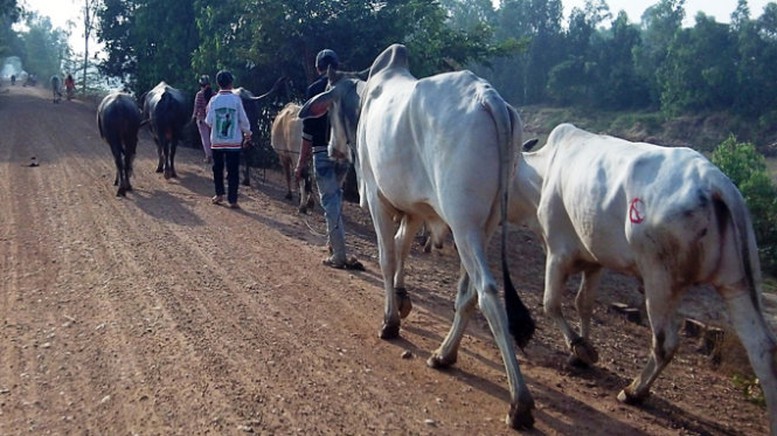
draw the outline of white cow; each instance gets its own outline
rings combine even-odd
[[[278,155],[287,183],[287,192],[286,199],[292,199],[291,182],[300,152],[302,143],[302,120],[298,117],[300,106],[294,103],[288,103],[278,113],[272,123],[271,130],[271,145]],[[300,213],[306,213],[308,209],[313,207],[313,199],[311,195],[311,179],[308,171],[304,178],[299,183],[300,200],[298,209]]]
[[[594,363],[598,357],[590,342],[590,321],[596,292],[604,267],[640,277],[644,285],[647,309],[653,334],[652,352],[642,373],[617,396],[621,402],[637,403],[647,398],[651,385],[671,359],[678,346],[677,304],[688,287],[695,284],[712,284],[726,301],[732,323],[744,345],[766,395],[773,436],[777,433],[777,344],[762,312],[760,266],[751,221],[742,196],[729,179],[702,155],[688,148],[667,148],[645,143],[633,143],[613,137],[593,134],[563,123],[552,131],[545,147],[535,153],[524,153],[524,159],[518,161],[510,210],[510,221],[527,223],[541,235],[547,251],[544,303],[545,312],[561,329],[573,358],[586,365]],[[575,303],[581,320],[579,336],[562,316],[561,299],[568,275],[582,271],[582,280]]]
[[[393,44],[375,59],[366,83],[354,77],[343,77],[330,71],[330,88],[307,102],[300,112],[301,117],[320,116],[329,111],[332,128],[330,154],[344,156],[352,154],[349,146],[355,148],[355,163],[362,206],[368,205],[376,231],[386,298],[381,338],[390,339],[399,336],[400,317],[410,311],[404,296],[404,263],[414,236],[425,220],[437,235],[449,226],[456,242],[462,265],[453,324],[444,341],[426,362],[432,368],[446,367],[455,363],[464,330],[478,302],[490,326],[506,366],[511,395],[511,408],[506,420],[513,428],[530,428],[533,424],[533,400],[520,372],[507,328],[522,347],[535,329],[530,315],[510,283],[505,257],[505,241],[502,237],[502,259],[505,278],[505,308],[499,302],[496,282],[486,259],[487,241],[506,217],[507,200],[515,151],[521,144],[522,126],[518,115],[488,83],[469,72],[447,73],[419,80],[409,73],[406,47]]]

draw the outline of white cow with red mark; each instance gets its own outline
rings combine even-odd
[[[731,181],[701,154],[688,148],[667,148],[645,143],[634,143],[608,136],[592,134],[569,124],[561,124],[552,131],[545,146],[537,152],[524,153],[524,159],[518,161],[510,212],[511,222],[524,222],[540,234],[547,253],[544,301],[545,312],[560,328],[572,353],[572,360],[587,365],[597,361],[590,334],[590,323],[595,296],[604,267],[639,277],[644,285],[647,310],[653,334],[651,354],[643,371],[617,396],[621,402],[638,403],[647,398],[651,385],[672,358],[678,346],[677,306],[687,287],[698,284],[711,284],[726,302],[731,322],[747,351],[751,363],[765,393],[772,435],[777,435],[777,342],[763,315],[760,265],[751,220],[743,198]],[[562,315],[561,300],[567,277],[582,271],[582,280],[575,302],[581,322],[579,334],[572,329]]]
[[[487,242],[500,224],[506,222],[509,189],[516,150],[521,144],[522,126],[519,116],[487,82],[466,71],[438,75],[418,80],[408,70],[408,53],[404,46],[395,44],[383,51],[373,63],[366,83],[359,79],[329,72],[329,89],[305,103],[299,117],[321,116],[328,112],[332,130],[330,149],[332,155],[349,156],[353,151],[362,207],[368,205],[376,231],[385,293],[384,321],[380,337],[388,340],[399,336],[400,320],[409,310],[409,300],[402,293],[404,286],[404,264],[415,234],[425,221],[436,236],[450,227],[462,264],[453,324],[444,341],[426,362],[432,368],[446,367],[455,364],[464,330],[478,302],[490,326],[506,367],[512,404],[506,421],[514,428],[527,428],[533,426],[533,400],[519,369],[510,335],[522,346],[533,333],[534,324],[510,281],[506,266],[505,241],[502,237],[502,263],[505,276],[505,306],[500,305],[497,286],[486,257]]]

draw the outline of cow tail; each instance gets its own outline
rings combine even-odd
[[[759,312],[763,312],[761,297],[761,278],[760,263],[755,236],[750,215],[743,197],[730,180],[723,173],[717,172],[719,176],[710,178],[713,185],[713,201],[719,225],[719,232],[721,236],[721,240],[725,240],[724,236],[727,229],[733,228],[734,232],[733,238],[740,256],[743,271],[752,302]],[[729,220],[733,221],[731,226],[727,225]]]
[[[509,204],[509,191],[516,143],[521,144],[522,126],[518,115],[496,92],[496,91],[486,93],[484,104],[488,109],[495,123],[499,148],[499,175],[500,223],[502,227],[501,238],[501,258],[504,284],[505,288],[504,295],[509,330],[519,348],[523,349],[532,338],[536,326],[527,307],[522,301],[513,284],[510,275],[507,260],[507,216]]]

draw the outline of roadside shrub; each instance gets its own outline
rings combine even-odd
[[[754,145],[747,143],[738,143],[734,136],[730,136],[717,147],[712,155],[712,162],[716,165],[728,176],[741,192],[749,208],[753,222],[754,229],[759,248],[759,254],[763,271],[777,277],[777,189],[769,176],[764,156],[757,151]]]

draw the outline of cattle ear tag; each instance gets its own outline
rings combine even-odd
[[[631,200],[630,204],[629,213],[629,218],[631,222],[635,224],[639,224],[643,222],[645,218],[645,204],[640,198],[636,197]]]

